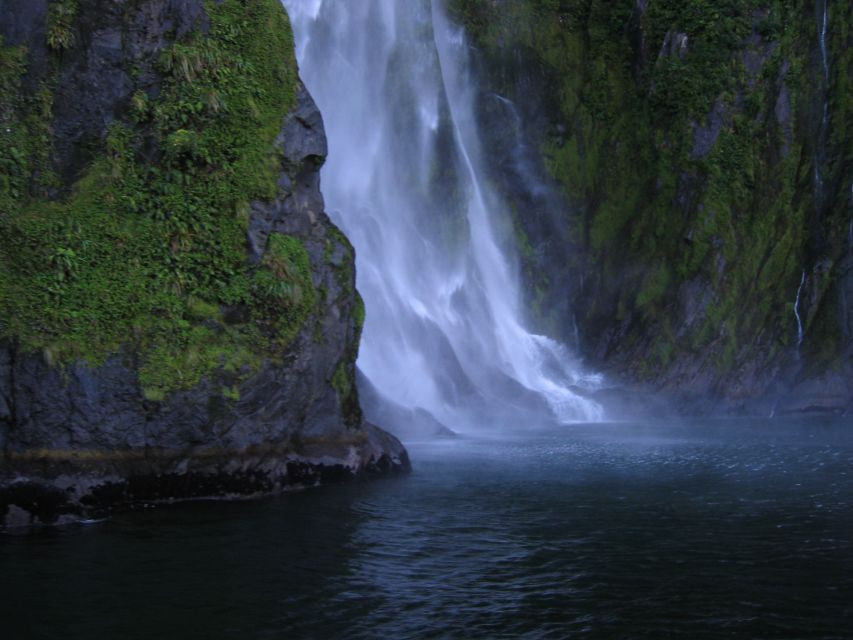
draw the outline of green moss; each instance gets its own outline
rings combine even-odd
[[[356,328],[359,334],[363,328],[366,318],[366,309],[364,301],[360,294],[356,290],[355,295],[355,308],[353,314],[356,324]]]
[[[221,391],[222,396],[228,400],[235,402],[239,401],[241,396],[240,392],[239,387],[235,385],[236,386],[223,387]]]
[[[333,387],[338,393],[340,398],[346,398],[351,393],[353,385],[347,371],[346,363],[342,361],[338,366],[335,371],[331,381]]]
[[[636,304],[639,309],[647,309],[652,305],[665,297],[671,284],[671,276],[668,268],[664,265],[660,265],[657,269],[648,272],[642,287],[637,295]]]
[[[355,252],[353,247],[349,240],[335,225],[330,226],[329,237],[325,249],[325,256],[326,262],[334,268],[337,280],[342,292],[346,295],[351,294],[354,290],[354,286],[355,278],[352,266],[355,259]],[[335,250],[335,244],[343,248],[343,258],[339,261],[334,260]]]
[[[20,203],[32,194],[42,195],[49,189],[57,186],[56,177],[50,166],[52,108],[53,99],[51,89],[43,83],[33,95],[22,95],[21,81],[27,70],[27,49],[23,47],[5,47],[0,36],[0,143],[0,212],[10,213],[18,209]]]
[[[77,4],[75,0],[53,0],[49,7],[47,23],[47,43],[49,47],[57,51],[70,48],[75,44],[74,23],[77,16]]]
[[[282,7],[276,0],[209,2],[210,35],[194,34],[164,49],[158,64],[163,77],[162,91],[155,99],[136,92],[131,103],[133,122],[114,124],[100,154],[63,201],[48,201],[37,192],[44,175],[38,170],[50,142],[45,126],[19,127],[33,101],[46,103],[41,116],[46,121],[51,101],[46,94],[29,98],[21,95],[19,79],[26,59],[23,50],[3,48],[0,57],[0,114],[4,124],[15,123],[19,144],[0,146],[0,195],[6,213],[0,222],[0,315],[3,333],[31,350],[49,350],[58,364],[81,360],[96,366],[124,346],[138,350],[141,358],[140,381],[147,397],[158,401],[176,389],[189,388],[219,369],[243,377],[294,338],[316,303],[307,251],[297,238],[273,233],[261,264],[247,265],[245,237],[249,202],[276,197],[279,160],[273,145],[284,117],[293,106],[297,79],[291,31]],[[220,310],[223,306],[244,308],[244,322],[225,324]],[[153,140],[158,150],[156,162],[143,162],[138,151]]]
[[[283,344],[290,342],[300,330],[317,303],[318,295],[313,285],[310,258],[301,240],[294,236],[279,234],[272,234],[269,239],[267,251],[262,262],[262,268],[254,272],[253,282],[255,307],[261,305],[265,307],[273,321],[278,340]]]
[[[749,358],[775,352],[790,341],[793,332],[791,307],[809,244],[822,236],[825,245],[812,250],[839,256],[849,213],[849,176],[853,168],[853,137],[848,75],[853,8],[833,9],[830,41],[833,59],[830,141],[827,184],[847,183],[843,202],[833,202],[824,222],[815,219],[813,195],[813,104],[820,104],[813,78],[816,46],[813,8],[770,0],[660,0],[637,12],[636,3],[599,0],[450,0],[451,13],[465,24],[492,71],[497,90],[523,102],[526,97],[513,95],[531,67],[545,76],[541,112],[553,126],[541,143],[543,158],[573,206],[562,217],[576,247],[570,267],[584,273],[586,299],[574,301],[584,335],[602,335],[614,317],[628,328],[619,344],[607,348],[629,352],[636,345],[652,345],[657,356],[633,363],[651,377],[681,352],[715,345],[720,372],[731,371],[744,352]],[[665,328],[680,308],[679,293],[688,281],[704,287],[711,304],[705,319],[677,334]],[[694,151],[696,127],[707,127],[718,105],[724,113],[718,137],[704,158]],[[778,123],[775,111],[782,80],[790,96],[792,113],[786,125]],[[549,241],[528,224],[521,257]],[[529,287],[537,304],[543,282],[534,274]],[[752,77],[744,64],[749,51],[760,64]],[[686,47],[666,47],[679,33],[686,37]]]
[[[31,173],[30,136],[20,116],[24,100],[20,94],[21,78],[26,72],[27,51],[25,47],[5,47],[0,36],[0,139],[4,142],[0,146],[0,211],[12,211],[20,199],[27,195]]]
[[[341,406],[342,412],[348,424],[355,425],[359,424],[361,419],[361,411],[356,387],[352,372],[354,372],[354,356],[351,360],[349,356],[342,359],[337,366],[330,382],[337,394]]]
[[[221,310],[219,305],[202,300],[191,295],[187,301],[187,312],[189,317],[193,320],[203,321],[204,320],[221,321],[222,317]]]

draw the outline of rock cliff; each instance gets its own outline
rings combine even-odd
[[[269,494],[287,488],[409,469],[406,452],[397,440],[363,420],[353,375],[365,309],[354,287],[353,247],[324,214],[318,174],[327,150],[320,113],[297,77],[290,26],[277,0],[141,0],[0,0],[0,343],[0,525],[51,522],[137,502]]]
[[[450,0],[447,5],[471,36],[485,85],[480,108],[494,159],[493,174],[516,205],[516,233],[540,328],[579,348],[590,364],[607,372],[611,380],[672,400],[676,411],[768,414],[807,411],[842,413],[853,407],[853,326],[849,307],[853,292],[853,150],[851,100],[853,12],[849,3],[679,0],[560,0]],[[552,187],[550,197],[522,186],[521,172],[535,172]]]

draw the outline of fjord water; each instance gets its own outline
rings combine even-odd
[[[848,424],[776,422],[594,425],[408,445],[416,463],[412,476],[342,487],[326,487],[262,502],[179,505],[122,514],[97,524],[0,536],[0,612],[4,638],[240,639],[293,638],[850,638],[853,627],[853,432]]]
[[[300,74],[323,114],[330,152],[322,174],[322,189],[329,214],[351,240],[356,248],[357,285],[366,302],[367,316],[358,364],[374,394],[404,411],[393,414],[367,415],[393,430],[414,415],[425,414],[456,430],[540,418],[562,422],[600,419],[602,407],[577,392],[597,385],[598,377],[584,373],[570,353],[554,341],[526,330],[512,245],[511,221],[506,206],[486,181],[474,105],[476,82],[470,71],[469,52],[463,32],[448,22],[438,0],[284,0],[294,28]]]

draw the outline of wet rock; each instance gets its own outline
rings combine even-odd
[[[457,434],[428,411],[422,408],[410,409],[396,403],[392,400],[381,396],[379,392],[366,376],[358,371],[358,383],[361,401],[365,411],[383,424],[392,425],[395,432],[405,440],[414,440],[424,438],[440,438],[455,437]]]
[[[272,231],[298,236],[310,258],[312,286],[324,293],[296,336],[247,378],[221,371],[192,388],[176,391],[156,402],[145,398],[138,378],[140,355],[129,345],[97,367],[78,362],[58,369],[49,354],[27,350],[10,339],[0,342],[0,523],[15,527],[29,522],[51,524],[137,503],[205,498],[251,497],[325,483],[408,471],[407,453],[398,440],[363,420],[356,393],[343,399],[331,382],[339,369],[352,370],[360,333],[355,321],[354,257],[350,246],[324,213],[318,173],[328,150],[321,115],[306,89],[299,85],[295,107],[284,120],[276,142],[281,158],[278,197],[251,203],[246,259],[259,261]],[[87,140],[101,140],[109,124],[127,112],[130,95],[139,88],[156,95],[160,81],[154,63],[161,48],[180,34],[209,28],[203,0],[150,0],[128,9],[127,3],[114,0],[97,3],[81,0],[75,45],[61,55],[54,129],[57,138],[56,165],[69,186],[91,154]],[[44,23],[48,3],[0,0],[1,32],[8,43],[25,42],[32,47],[30,76],[37,80],[47,74]],[[246,322],[247,317],[238,308],[225,310],[225,321]],[[237,393],[224,394],[223,387],[236,388]]]
[[[706,157],[713,149],[723,128],[730,117],[724,103],[721,99],[717,99],[707,117],[706,125],[702,126],[694,123],[693,128],[693,136],[694,140],[693,149],[691,154],[694,159],[700,159]]]
[[[841,415],[852,410],[851,401],[853,397],[853,390],[848,379],[837,373],[829,372],[816,378],[806,380],[795,385],[780,401],[777,407],[777,414],[781,415],[790,414],[800,415],[807,414],[820,414]]]
[[[60,72],[55,88],[54,126],[55,139],[53,163],[67,188],[91,159],[95,142],[102,138],[110,124],[126,112],[131,94],[138,88],[153,94],[158,91],[160,79],[155,67],[159,53],[168,43],[195,30],[205,31],[210,27],[203,0],[148,0],[131,11],[121,0],[79,0],[73,36],[75,45],[64,50],[59,61]],[[53,69],[46,34],[48,4],[47,0],[0,0],[0,32],[6,45],[26,44],[29,63],[25,84],[32,91],[48,78]]]
[[[12,529],[28,527],[32,526],[33,522],[33,515],[28,511],[13,504],[8,506],[4,516],[0,521],[0,527],[4,527],[8,529]]]
[[[793,128],[791,124],[791,104],[790,93],[787,84],[783,82],[780,87],[776,102],[774,108],[774,115],[783,135],[783,140],[781,148],[781,153],[782,157],[786,157],[790,152],[791,146],[793,139]]]
[[[666,34],[660,52],[660,57],[671,57],[675,56],[683,60],[687,54],[689,49],[688,44],[689,38],[686,33],[669,30]]]

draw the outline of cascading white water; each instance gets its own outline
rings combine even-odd
[[[358,366],[381,399],[414,414],[427,413],[454,430],[528,420],[535,416],[565,422],[602,419],[602,407],[582,394],[600,384],[600,377],[584,373],[569,352],[555,341],[525,330],[516,263],[498,231],[506,226],[507,208],[485,180],[474,104],[475,80],[471,75],[464,33],[447,20],[437,0],[283,0],[293,23],[301,75],[323,114],[330,150],[322,175],[322,189],[331,218],[343,229],[356,247],[357,283],[368,309]]]

